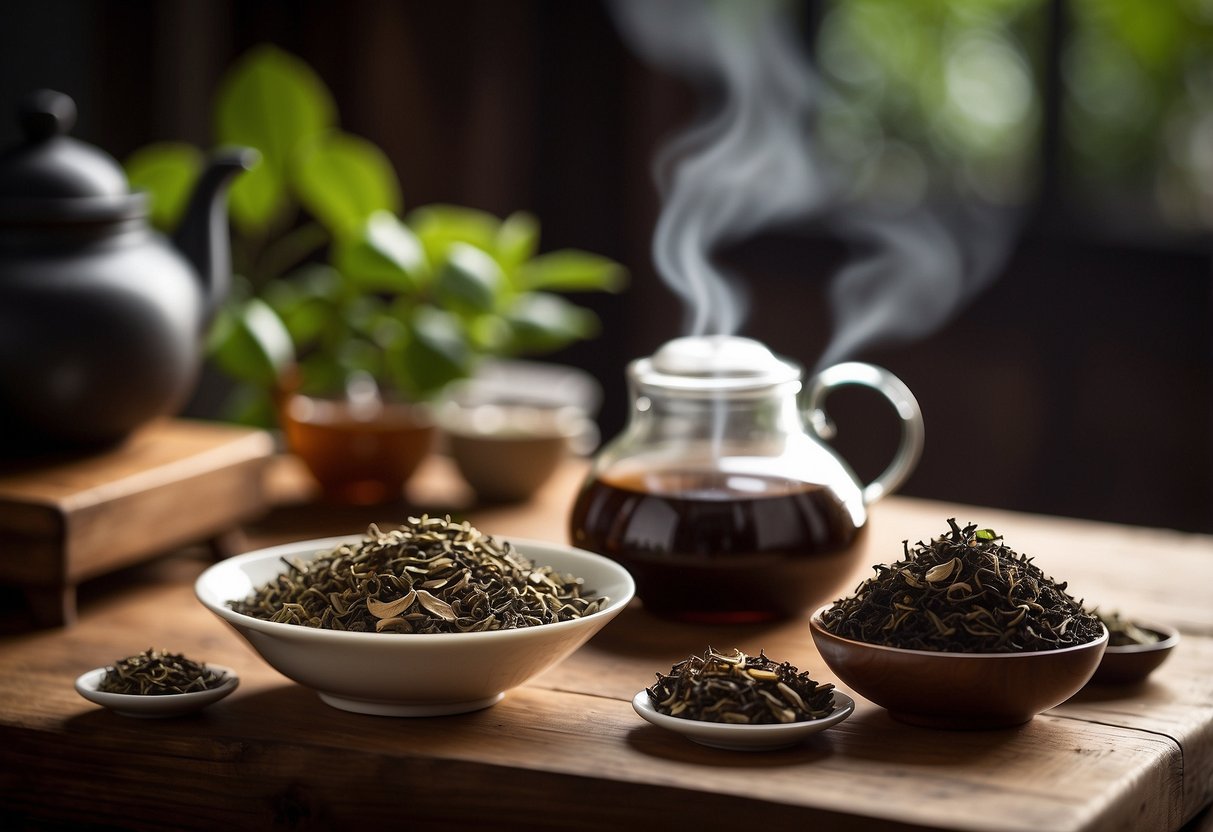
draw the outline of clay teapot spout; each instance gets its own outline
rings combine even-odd
[[[217,153],[197,181],[183,219],[174,236],[174,244],[193,266],[203,286],[205,299],[200,322],[201,330],[205,331],[227,294],[230,283],[230,243],[227,222],[226,199],[228,187],[238,173],[252,168],[260,158],[258,152],[249,148],[232,148]]]

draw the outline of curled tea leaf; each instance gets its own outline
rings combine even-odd
[[[409,632],[411,629],[410,623],[407,619],[398,617],[383,618],[375,623],[375,632]]]
[[[389,619],[398,616],[410,607],[418,594],[416,590],[411,590],[406,595],[389,602],[383,602],[373,598],[367,600],[368,611],[378,619]]]
[[[958,558],[953,558],[945,563],[939,564],[928,569],[924,575],[924,579],[929,583],[935,583],[945,581],[955,572],[959,562]]]
[[[457,617],[451,605],[433,595],[425,590],[416,590],[416,597],[421,606],[443,619],[447,621],[454,621]]]

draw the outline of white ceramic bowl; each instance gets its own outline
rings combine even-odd
[[[428,634],[355,633],[264,621],[232,611],[227,603],[245,598],[284,571],[283,559],[305,561],[361,537],[343,537],[299,542],[260,550],[219,562],[206,570],[195,583],[195,593],[203,604],[238,631],[269,664],[288,678],[317,691],[323,701],[342,710],[389,716],[430,716],[466,712],[493,705],[508,691],[568,657],[628,605],[634,593],[634,583],[625,569],[609,559],[585,551],[550,543],[510,540],[521,554],[539,566],[548,566],[584,579],[586,589],[609,598],[607,606],[591,615],[568,621],[522,628],[470,633]]]
[[[200,710],[227,696],[237,688],[239,679],[235,672],[228,668],[211,664],[207,668],[223,673],[226,677],[223,684],[208,690],[177,694],[142,695],[113,693],[100,691],[98,687],[108,669],[107,667],[96,668],[85,673],[76,679],[75,688],[80,695],[90,701],[127,716],[153,718],[178,716]]]
[[[819,719],[792,723],[751,725],[708,722],[661,714],[653,704],[646,689],[638,692],[632,700],[633,707],[637,714],[653,725],[679,733],[702,745],[728,750],[763,751],[788,747],[801,742],[809,735],[825,730],[843,721],[854,712],[855,702],[848,696],[838,691],[833,692],[833,712]]]

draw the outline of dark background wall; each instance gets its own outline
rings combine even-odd
[[[624,295],[581,298],[604,319],[604,336],[553,357],[593,371],[606,388],[601,423],[609,436],[625,419],[624,365],[678,334],[682,311],[655,274],[647,252],[660,205],[648,172],[655,148],[692,115],[694,99],[681,83],[652,71],[628,54],[602,4],[551,0],[414,2],[291,2],[287,0],[43,1],[0,8],[0,107],[7,109],[28,88],[51,86],[74,95],[81,111],[76,134],[121,157],[156,139],[210,143],[209,102],[224,68],[249,46],[272,41],[309,61],[335,93],[344,127],[381,145],[397,168],[408,205],[451,201],[500,213],[526,207],[543,219],[545,248],[575,246],[609,254],[631,268],[632,284]],[[916,343],[856,356],[891,368],[916,392],[928,426],[927,454],[903,491],[923,497],[1213,532],[1213,334],[1207,239],[1203,233],[1178,233],[1137,216],[1130,193],[1124,219],[1098,219],[1059,185],[1065,171],[1046,128],[1041,162],[1045,182],[999,279],[941,329]],[[822,228],[804,227],[761,236],[720,255],[745,276],[754,305],[743,332],[811,366],[830,336],[824,286],[846,253],[841,243]],[[863,476],[874,475],[892,450],[892,418],[865,394],[839,395],[833,407],[841,429],[838,445]],[[0,119],[0,139],[6,145],[16,134],[12,119]]]

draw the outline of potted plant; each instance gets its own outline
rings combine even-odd
[[[560,295],[565,291],[620,290],[627,275],[617,262],[572,248],[539,254],[539,222],[522,210],[502,219],[481,211],[450,205],[427,205],[404,213],[400,186],[389,160],[375,144],[339,129],[332,96],[319,77],[301,60],[273,46],[261,46],[244,55],[225,75],[214,102],[217,143],[250,146],[261,152],[261,162],[231,189],[230,213],[233,226],[233,290],[209,338],[212,361],[236,383],[227,417],[264,425],[277,418],[292,449],[301,455],[332,497],[363,502],[395,497],[428,446],[432,425],[422,406],[453,381],[469,376],[482,358],[541,354],[597,333],[597,316]],[[185,143],[158,143],[139,150],[126,163],[132,184],[151,192],[153,221],[168,228],[178,221],[184,197],[201,167],[202,151]]]

